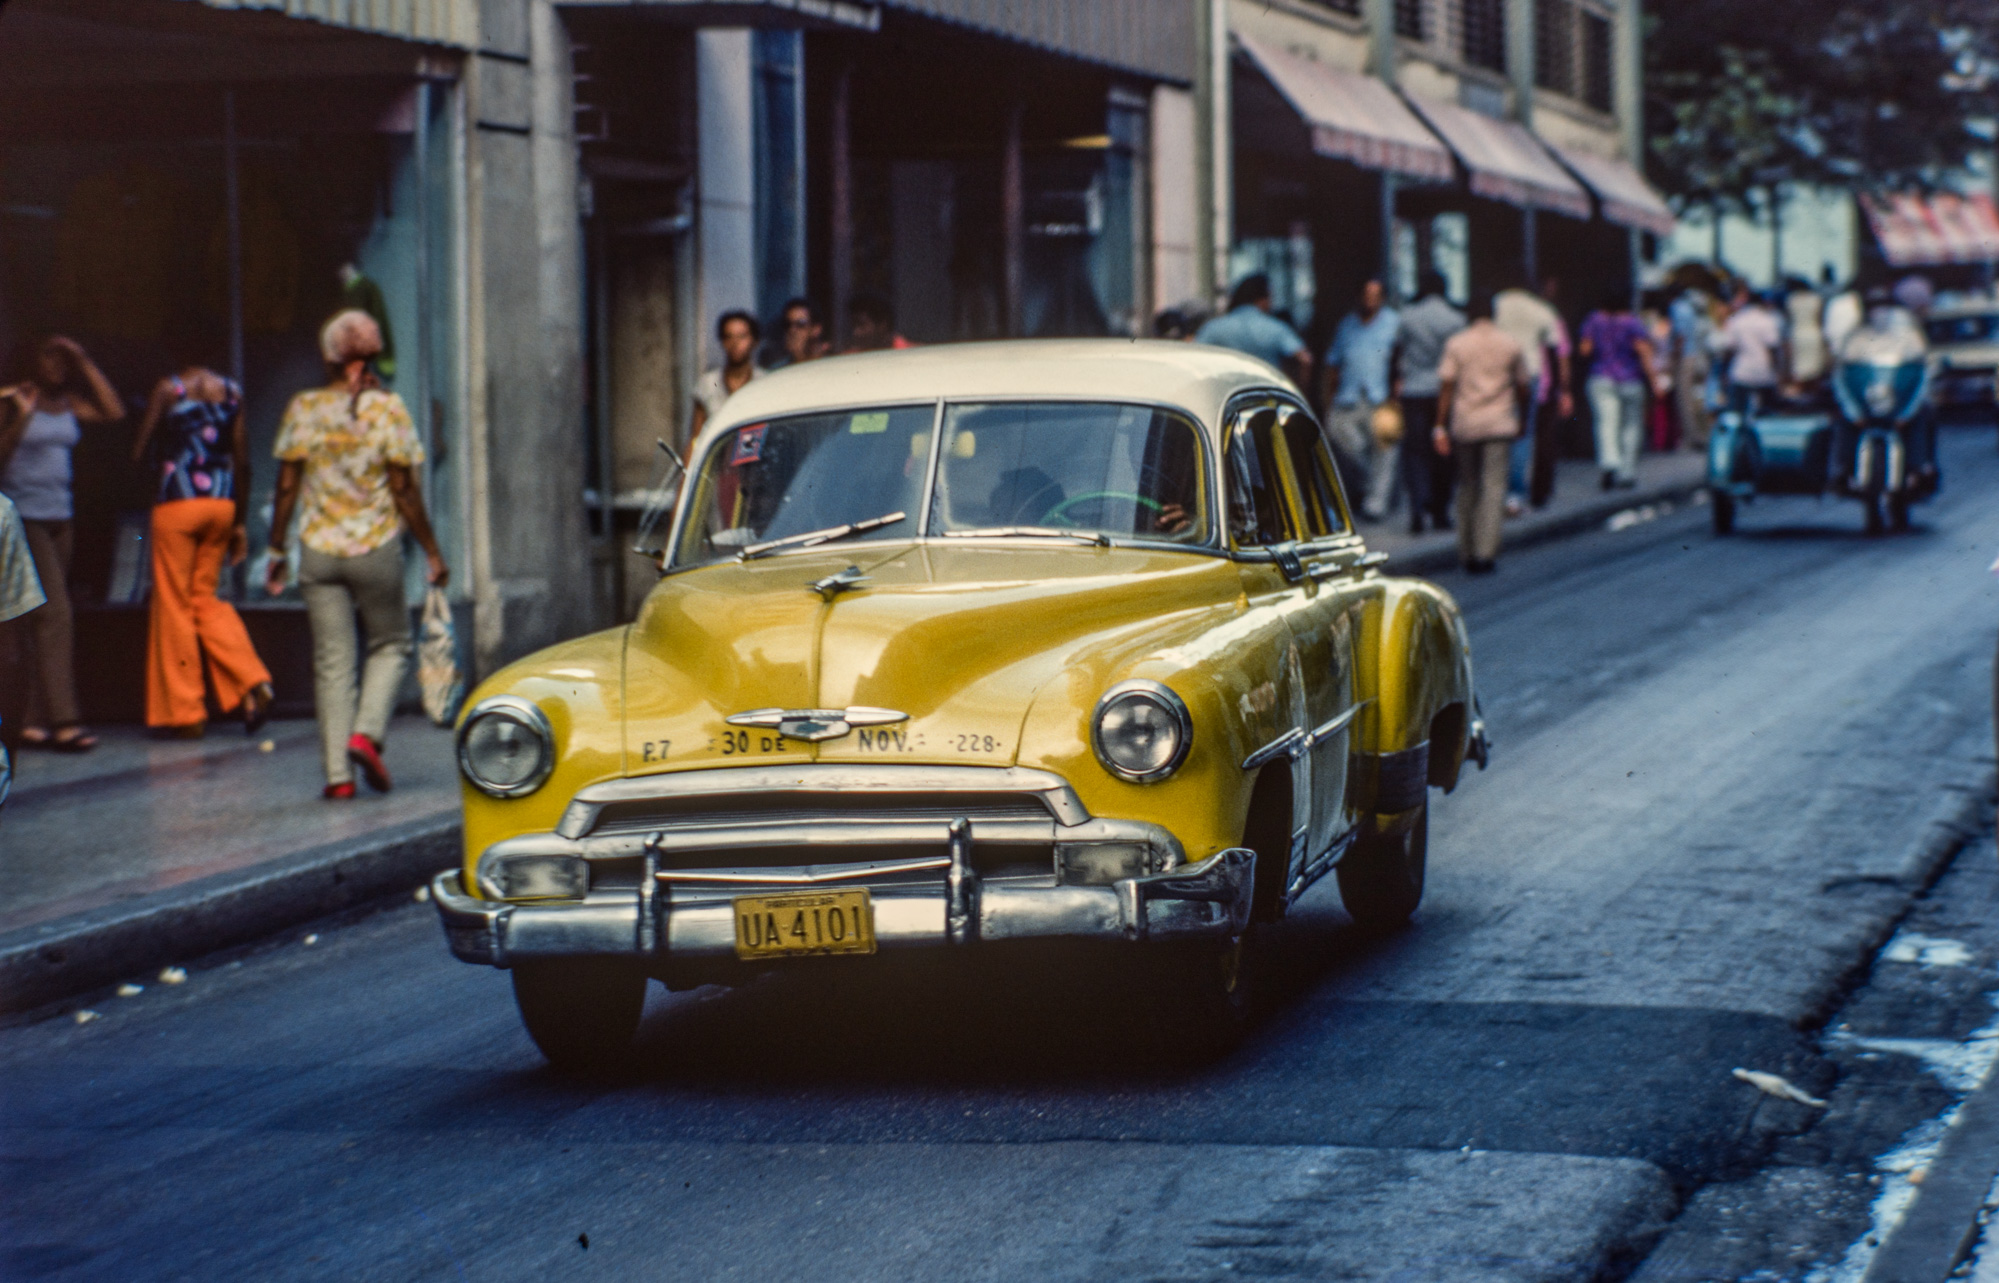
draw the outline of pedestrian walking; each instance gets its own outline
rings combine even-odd
[[[74,547],[73,451],[82,438],[82,426],[121,422],[126,412],[114,388],[79,345],[67,337],[53,336],[25,346],[16,384],[0,391],[0,492],[12,500],[21,518],[47,605],[35,612],[23,634],[12,638],[16,652],[25,647],[30,680],[20,743],[65,752],[85,752],[97,746],[97,739],[83,723],[74,678],[74,616],[67,583]]]
[[[1729,408],[1737,414],[1754,414],[1766,398],[1776,387],[1785,364],[1782,324],[1775,311],[1753,295],[1747,283],[1737,283],[1731,312],[1711,342],[1716,355],[1724,358]]]
[[[1793,280],[1784,300],[1789,336],[1790,362],[1788,372],[1792,382],[1803,385],[1814,385],[1828,374],[1830,355],[1823,326],[1824,300],[1818,292],[1802,280]]]
[[[766,372],[755,360],[756,347],[761,337],[760,326],[753,316],[742,310],[731,310],[723,313],[717,322],[716,332],[724,357],[724,364],[706,372],[696,381],[693,399],[692,434],[698,436],[709,419],[719,412],[729,397],[748,383]]]
[[[1695,286],[1679,292],[1669,307],[1670,335],[1669,365],[1672,373],[1674,402],[1682,443],[1691,451],[1705,455],[1713,426],[1707,399],[1707,387],[1710,375],[1710,343],[1712,336],[1712,297]]]
[[[368,365],[381,346],[380,330],[366,313],[349,309],[330,319],[319,338],[329,377],[327,385],[296,394],[285,411],[274,452],[280,463],[266,579],[267,591],[276,596],[285,588],[288,531],[297,510],[301,548],[297,576],[313,639],[316,708],[328,799],[353,798],[355,769],[378,792],[392,787],[383,756],[385,735],[411,654],[411,619],[403,588],[402,534],[412,534],[426,555],[428,583],[443,587],[449,574],[428,519],[414,471],[426,456],[401,397],[380,388]],[[357,610],[367,641],[357,696]]]
[[[1526,285],[1502,291],[1494,299],[1494,323],[1520,345],[1529,375],[1528,400],[1522,411],[1521,431],[1509,457],[1507,515],[1516,515],[1528,505],[1541,508],[1552,498],[1557,450],[1556,425],[1573,414],[1569,334],[1553,302],[1559,284],[1549,277],[1538,296]]]
[[[223,565],[237,565],[246,557],[250,473],[240,387],[200,362],[198,348],[175,374],[160,381],[153,390],[132,451],[137,465],[157,438],[160,461],[150,528],[152,583],[149,608],[146,721],[149,727],[185,738],[197,738],[205,731],[204,664],[223,712],[238,712],[252,735],[267,721],[273,697],[270,673],[257,654],[236,608],[216,596]],[[181,328],[182,341],[200,344],[202,329],[198,325]]]
[[[1465,314],[1448,302],[1446,281],[1440,272],[1426,269],[1418,278],[1418,299],[1401,311],[1400,339],[1396,360],[1404,429],[1401,445],[1401,469],[1409,505],[1409,529],[1412,534],[1423,533],[1426,519],[1437,530],[1451,529],[1450,510],[1454,464],[1450,454],[1438,452],[1432,433],[1438,423],[1439,367],[1446,342],[1466,326]]]
[[[1460,563],[1469,574],[1483,574],[1495,570],[1503,526],[1510,451],[1522,432],[1521,411],[1531,380],[1522,346],[1493,322],[1493,302],[1488,296],[1475,296],[1468,311],[1470,324],[1446,342],[1439,368],[1439,422],[1432,435],[1437,450],[1457,460],[1456,520]]]
[[[826,354],[827,346],[824,337],[824,328],[809,300],[803,297],[795,297],[786,302],[779,312],[777,342],[766,346],[762,361],[763,371],[769,372],[818,359]]]
[[[1367,479],[1361,513],[1373,522],[1385,519],[1395,502],[1399,441],[1385,442],[1375,430],[1376,413],[1394,397],[1392,359],[1400,336],[1400,316],[1386,305],[1386,289],[1380,280],[1369,280],[1362,286],[1357,309],[1343,317],[1325,354],[1323,401],[1330,407],[1326,424],[1333,439],[1366,465]]]
[[[1228,348],[1265,361],[1287,375],[1301,392],[1309,388],[1312,360],[1305,342],[1289,324],[1271,314],[1272,294],[1268,276],[1260,272],[1250,274],[1237,283],[1230,297],[1228,312],[1205,322],[1196,333],[1194,341]]]
[[[856,352],[907,349],[915,345],[896,330],[893,307],[887,300],[873,295],[858,295],[849,304],[849,352]]]
[[[1602,490],[1636,487],[1636,464],[1643,444],[1647,390],[1657,378],[1652,339],[1643,321],[1637,318],[1622,295],[1614,292],[1586,319],[1579,336],[1578,352],[1591,363],[1586,386],[1594,420],[1597,456]]]
[[[5,749],[18,746],[24,694],[21,683],[24,666],[13,659],[16,629],[27,627],[23,617],[38,610],[46,601],[35,568],[24,525],[12,501],[0,493],[0,794],[11,777],[11,765],[4,760]]]

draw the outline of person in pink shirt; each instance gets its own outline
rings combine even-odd
[[[1458,474],[1456,517],[1460,563],[1469,574],[1485,574],[1495,570],[1505,515],[1510,449],[1521,433],[1520,407],[1532,378],[1521,344],[1494,324],[1491,296],[1475,296],[1468,310],[1470,324],[1446,342],[1440,362],[1438,424],[1432,436],[1437,453],[1456,457]]]

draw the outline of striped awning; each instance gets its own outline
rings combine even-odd
[[[268,11],[325,24],[426,43],[468,48],[478,44],[477,0],[201,0],[214,9]]]
[[[1409,102],[1428,125],[1445,141],[1466,169],[1472,193],[1525,208],[1544,209],[1588,220],[1592,211],[1589,193],[1561,166],[1534,135],[1517,122],[1490,117],[1456,105],[1409,94]]]
[[[1893,267],[1907,267],[1981,263],[1999,260],[1999,213],[1991,196],[1982,193],[1969,196],[1940,191],[1926,196],[1908,193],[1885,196],[1863,195],[1860,203],[1885,260]]]
[[[1308,127],[1315,153],[1365,167],[1423,180],[1447,182],[1454,176],[1450,152],[1385,83],[1368,76],[1332,68],[1254,38],[1238,34],[1235,38],[1246,53]]]
[[[1666,202],[1647,182],[1634,166],[1622,160],[1604,157],[1550,142],[1549,149],[1597,196],[1603,219],[1618,225],[1637,228],[1661,237],[1671,236],[1677,220]]]

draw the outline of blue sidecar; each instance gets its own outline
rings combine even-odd
[[[1907,529],[1911,505],[1929,497],[1938,489],[1928,363],[1920,350],[1910,351],[1901,332],[1867,333],[1850,342],[1824,390],[1791,398],[1773,398],[1763,409],[1732,410],[1720,415],[1709,443],[1707,481],[1714,532],[1728,535],[1734,528],[1738,506],[1761,495],[1845,496],[1862,502],[1867,533]]]

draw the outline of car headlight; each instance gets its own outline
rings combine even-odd
[[[1092,719],[1092,746],[1098,758],[1111,773],[1130,782],[1149,783],[1167,778],[1182,764],[1191,746],[1192,722],[1184,702],[1169,688],[1155,681],[1136,679],[1117,683],[1099,701]]]
[[[554,767],[553,733],[545,716],[532,702],[513,696],[501,695],[482,700],[463,721],[458,736],[458,755],[461,771],[472,784],[494,797],[511,798],[531,793],[545,782]]]

